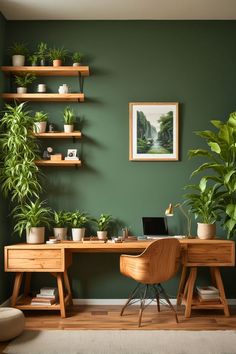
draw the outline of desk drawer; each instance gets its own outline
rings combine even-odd
[[[33,249],[29,250],[25,249],[8,249],[6,257],[5,268],[6,271],[41,271],[39,272],[46,271],[64,271],[64,254],[63,250],[59,249],[53,249],[49,250],[41,249]]]
[[[203,244],[205,243],[197,244],[188,244],[183,251],[184,255],[183,259],[183,263],[189,266],[234,266],[235,261],[234,260],[234,248],[232,243],[228,242],[222,243],[218,245],[214,244],[214,245],[209,243]]]

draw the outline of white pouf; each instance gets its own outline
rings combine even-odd
[[[23,332],[25,324],[25,319],[24,315],[22,311],[18,309],[7,307],[0,307],[0,341],[6,341],[12,339],[17,336],[21,334]]]

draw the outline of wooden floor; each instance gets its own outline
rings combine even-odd
[[[132,306],[127,309],[121,318],[120,313],[121,306],[74,306],[67,311],[67,318],[62,319],[59,314],[59,311],[25,311],[26,323],[26,329],[35,330],[59,330],[100,329],[113,330],[111,329],[133,330],[137,330],[138,307]],[[193,311],[191,318],[185,320],[183,307],[178,312],[179,324],[176,324],[174,317],[168,308],[162,306],[160,314],[156,310],[156,306],[149,306],[144,310],[141,330],[158,330],[162,329],[181,330],[236,330],[236,306],[230,308],[231,316],[228,318],[224,316],[223,311],[210,310],[206,311]],[[0,354],[5,347],[7,343],[0,343]]]

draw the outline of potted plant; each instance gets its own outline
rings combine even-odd
[[[34,129],[35,133],[44,133],[46,130],[47,122],[48,118],[48,114],[43,112],[44,111],[39,111],[35,113],[34,120]]]
[[[195,149],[189,151],[189,157],[200,157],[207,160],[197,168],[192,174],[193,176],[203,172],[206,174],[205,178],[214,182],[217,182],[220,186],[220,190],[225,193],[223,199],[222,205],[225,211],[224,215],[223,226],[227,231],[227,237],[230,238],[236,234],[236,197],[236,150],[235,146],[236,132],[236,112],[232,112],[226,122],[224,122],[217,120],[210,121],[217,131],[212,130],[200,131],[196,132],[197,135],[204,139],[207,144],[207,149]]]
[[[224,209],[222,205],[224,199],[225,192],[219,190],[221,186],[217,183],[212,186],[207,186],[207,180],[204,176],[198,185],[189,185],[184,188],[192,190],[192,192],[185,195],[186,200],[185,201],[189,208],[189,211],[193,213],[196,220],[199,220],[198,225],[197,232],[198,238],[209,239],[214,238],[216,233],[216,227],[215,222],[221,219],[221,214]]]
[[[59,240],[65,240],[67,236],[67,227],[70,222],[70,213],[63,210],[61,211],[57,211],[59,212],[54,211],[54,216],[53,220],[54,226],[54,236]]]
[[[21,42],[14,42],[12,46],[9,49],[10,54],[11,52],[12,58],[12,65],[15,66],[24,66],[25,62],[25,58],[28,53],[28,49],[25,43]]]
[[[15,75],[15,82],[17,86],[17,93],[18,93],[22,94],[27,92],[27,86],[33,82],[36,78],[37,77],[33,74],[28,72],[29,73],[23,73],[20,75]]]
[[[107,239],[107,229],[111,220],[111,215],[105,214],[101,214],[98,219],[93,219],[93,221],[97,224],[98,232],[97,230],[97,235],[98,239],[105,240]]]
[[[29,56],[29,62],[30,62],[32,66],[37,66],[38,56],[36,54],[32,54],[34,55]]]
[[[38,198],[41,191],[41,186],[39,182],[39,170],[34,161],[39,159],[39,149],[35,137],[33,136],[32,117],[31,112],[26,110],[26,103],[21,103],[19,104],[6,104],[4,114],[0,123],[0,129],[4,132],[1,137],[0,141],[2,166],[1,165],[0,176],[1,188],[5,197],[9,197],[13,203],[23,204],[27,200],[31,199],[34,197]]]
[[[51,209],[45,206],[45,201],[40,202],[39,199],[34,202],[32,201],[17,206],[13,211],[13,218],[17,221],[14,227],[14,231],[18,233],[21,237],[25,229],[26,231],[26,242],[33,244],[40,244],[45,242],[45,226],[49,227],[51,218]]]
[[[79,66],[81,63],[82,56],[81,53],[77,52],[74,52],[72,55],[73,66]]]
[[[56,47],[48,49],[50,50],[48,55],[50,60],[53,62],[53,66],[61,66],[63,61],[65,60],[67,54],[67,50],[63,47],[59,48],[54,48]]]
[[[89,220],[87,215],[85,213],[81,212],[78,209],[70,214],[70,218],[71,218],[70,222],[72,229],[72,237],[73,241],[80,241],[84,238],[85,232],[85,225],[88,221]]]
[[[68,133],[73,131],[74,130],[74,126],[75,118],[73,110],[68,106],[64,109],[64,116],[63,114],[64,120],[64,132]]]
[[[37,51],[37,55],[40,61],[40,65],[43,66],[45,66],[46,61],[46,57],[48,56],[47,50],[48,52],[47,43],[41,42],[38,44]]]

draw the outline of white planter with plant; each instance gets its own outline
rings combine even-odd
[[[12,65],[15,66],[24,66],[25,64],[25,58],[28,53],[28,49],[25,43],[21,42],[14,42],[12,46],[9,49],[9,51],[12,55]]]
[[[82,241],[85,235],[85,225],[88,221],[89,220],[86,214],[77,210],[76,211],[71,213],[70,217],[71,219],[70,223],[72,228],[72,240],[75,241]]]
[[[111,215],[105,214],[101,214],[99,218],[92,220],[97,224],[98,232],[97,230],[97,235],[98,239],[102,240],[106,240],[107,238],[107,229],[111,221]]]
[[[187,197],[186,203],[189,207],[190,212],[191,212],[195,215],[195,219],[199,220],[197,232],[198,237],[204,239],[211,239],[215,237],[216,233],[216,229],[215,222],[221,219],[221,214],[224,209],[222,206],[224,194],[224,192],[220,191],[220,185],[217,183],[213,185],[207,186],[207,178],[203,177],[198,185],[191,185],[184,187],[194,191],[185,195],[186,199]]]
[[[29,61],[31,64],[31,66],[37,66],[38,58],[36,54],[34,54],[29,57]]]
[[[16,223],[14,227],[14,231],[19,233],[20,236],[22,236],[23,232],[26,231],[26,242],[32,244],[40,244],[45,242],[45,226],[50,226],[51,214],[51,209],[45,206],[45,202],[37,200],[34,202],[25,203],[16,207],[13,211],[13,217]]]
[[[54,211],[54,218],[53,223],[54,221],[54,227],[53,229],[55,238],[59,240],[66,240],[67,238],[67,230],[68,230],[67,226],[70,222],[70,213],[63,210],[58,212]]]
[[[64,117],[64,132],[67,133],[73,132],[74,128],[75,117],[74,114],[73,110],[69,107],[66,107],[64,110],[63,119]]]
[[[50,48],[49,51],[48,56],[50,60],[53,64],[53,66],[58,67],[56,66],[61,66],[67,55],[67,51],[64,47],[58,48],[53,47],[55,48]]]
[[[73,66],[80,66],[82,57],[81,53],[77,52],[74,52],[72,55]]]
[[[17,93],[21,93],[20,94],[28,92],[27,91],[27,86],[33,82],[36,78],[36,76],[34,74],[30,73],[23,73],[20,75],[16,75],[15,78],[15,82],[17,86]]]
[[[44,133],[46,131],[48,116],[48,114],[43,112],[44,111],[39,111],[35,113],[34,120],[34,132],[40,134],[40,133]]]
[[[36,54],[40,61],[40,65],[43,66],[45,66],[46,62],[46,58],[48,57],[48,52],[47,43],[42,42],[41,41],[38,45]]]

